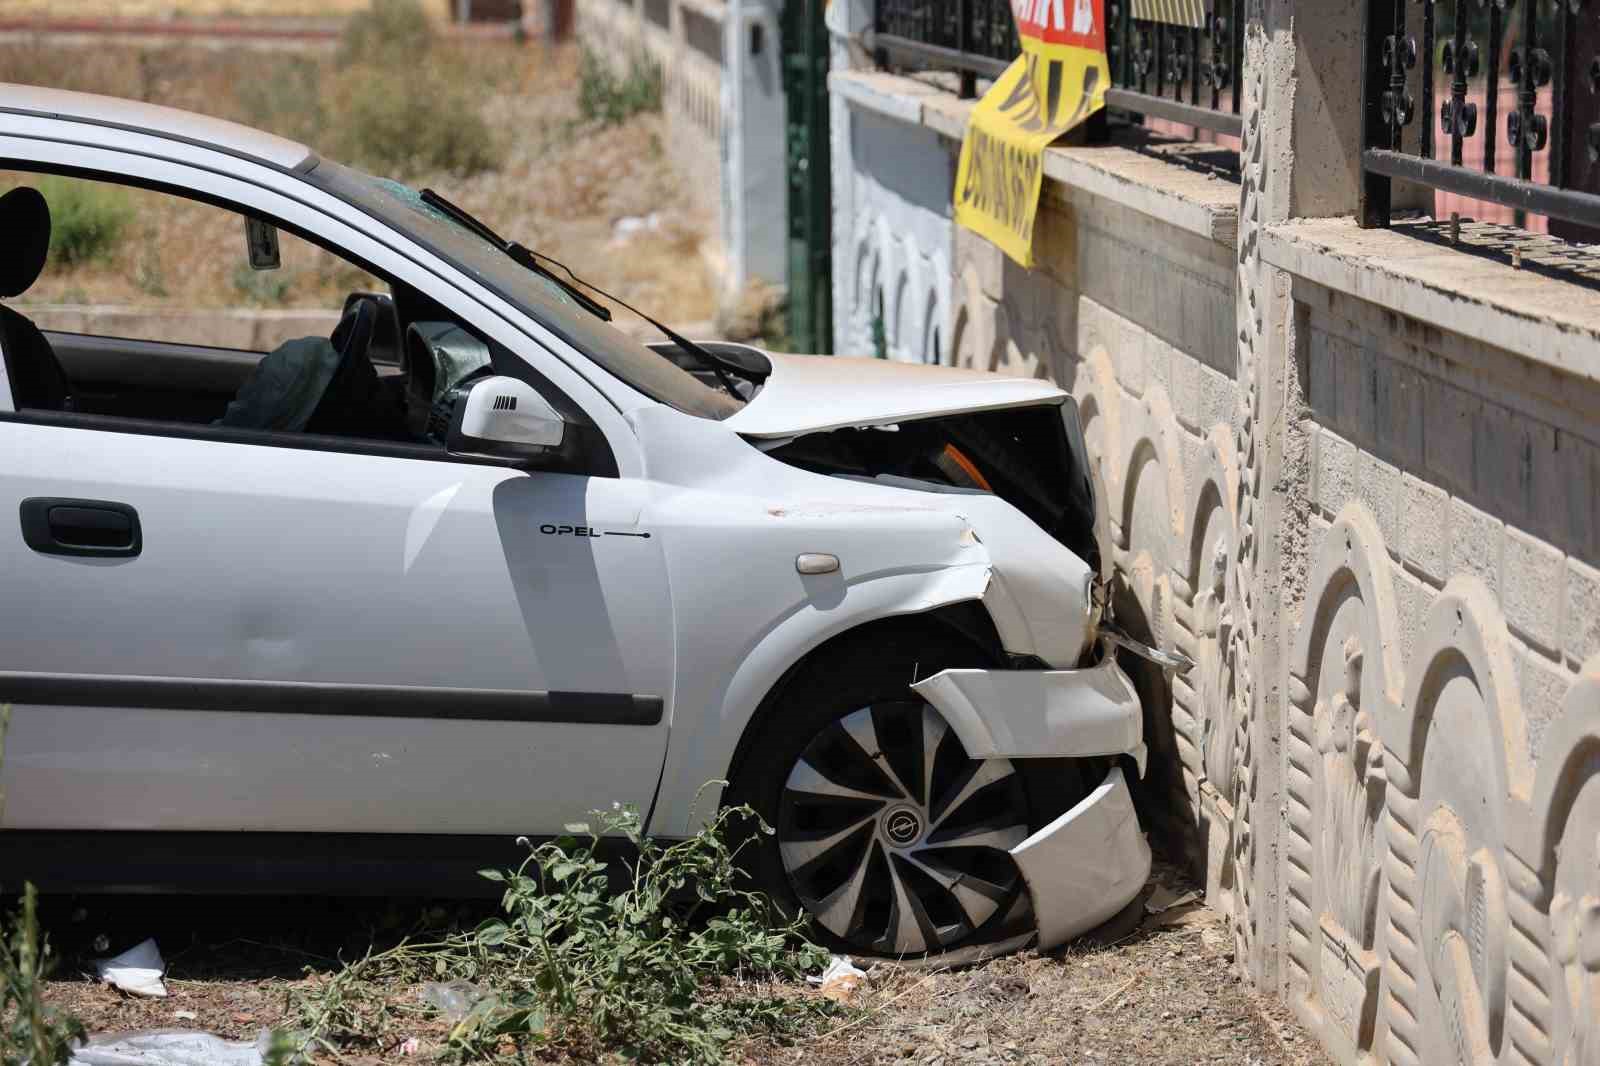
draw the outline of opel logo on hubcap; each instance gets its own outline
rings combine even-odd
[[[917,813],[909,809],[902,808],[889,812],[884,823],[884,832],[892,843],[903,846],[914,842],[921,833],[921,820]]]

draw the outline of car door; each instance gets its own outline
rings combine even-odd
[[[668,609],[662,559],[650,537],[575,535],[576,531],[639,532],[637,482],[464,464],[7,422],[0,425],[0,500],[11,518],[0,529],[0,687],[14,705],[4,769],[8,827],[21,828],[212,829],[544,834],[596,807],[618,802],[649,805],[665,744],[671,661],[655,623]],[[95,541],[94,516],[123,510],[139,524],[137,554],[78,554],[73,546]],[[43,500],[54,545],[26,544],[24,526]]]
[[[549,834],[595,807],[651,802],[665,749],[673,666],[669,595],[659,543],[639,523],[644,484],[610,470],[524,471],[398,446],[320,439],[243,441],[209,430],[84,414],[0,412],[0,679],[0,701],[13,704],[2,777],[7,828]]]

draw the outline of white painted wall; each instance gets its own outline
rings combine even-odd
[[[938,133],[847,105],[847,136],[851,163],[849,216],[836,212],[833,239],[834,274],[844,285],[836,285],[835,350],[842,354],[873,355],[873,318],[882,313],[890,359],[911,362],[951,362],[950,328],[951,286],[950,251],[952,246],[951,193],[953,162]]]

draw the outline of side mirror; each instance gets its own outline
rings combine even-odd
[[[538,457],[561,445],[565,436],[566,420],[533,387],[517,379],[504,376],[490,376],[471,383],[455,403],[446,440],[447,450],[453,454],[515,459],[530,459]]]

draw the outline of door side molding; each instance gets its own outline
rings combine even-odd
[[[55,706],[118,707],[230,713],[256,713],[600,725],[653,726],[662,722],[664,701],[660,696],[616,693],[337,684],[333,683],[17,672],[0,672],[0,702]]]

